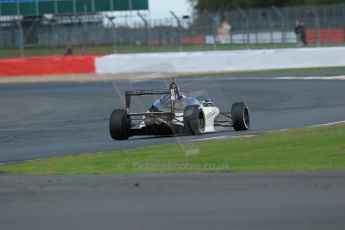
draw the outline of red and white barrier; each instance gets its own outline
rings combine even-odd
[[[329,47],[327,48],[305,48],[283,49],[255,50],[250,50],[207,52],[187,52],[165,53],[125,54],[117,54],[100,57],[91,56],[49,57],[9,59],[0,60],[0,76],[24,76],[62,74],[109,74],[158,72],[177,73],[225,72],[230,71],[266,70],[275,69],[309,68],[320,67],[345,66],[345,47]]]
[[[95,64],[95,56],[55,56],[51,57],[42,57],[28,58],[6,59],[0,59],[0,76],[28,76],[41,75],[64,74],[73,74],[92,73],[96,73]]]

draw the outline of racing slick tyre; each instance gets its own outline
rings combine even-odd
[[[244,103],[242,102],[240,102],[232,104],[231,115],[233,123],[233,128],[237,131],[241,131],[248,130],[250,127],[250,121],[249,110],[248,106]]]
[[[203,112],[199,105],[190,105],[192,106],[187,106],[184,110],[183,118],[184,124],[185,127],[188,134],[195,135],[200,135],[204,133],[205,129],[205,117]]]
[[[125,110],[114,110],[111,115],[109,122],[109,129],[111,137],[115,140],[127,140],[129,137],[129,122],[127,118],[127,114]]]

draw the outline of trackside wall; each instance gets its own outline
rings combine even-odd
[[[325,48],[303,48],[281,49],[257,50],[224,51],[206,52],[187,52],[165,53],[125,54],[117,54],[101,57],[96,59],[96,73],[100,74],[119,73],[156,72],[198,73],[203,72],[245,71],[250,70],[284,69],[295,68],[329,67],[336,66],[345,66],[345,47],[330,47]]]
[[[322,67],[345,66],[345,47],[333,47],[331,48],[306,48],[284,49],[257,50],[194,52],[158,53],[132,54],[117,54],[101,57],[92,56],[50,57],[7,59],[0,60],[0,77],[9,76],[24,76],[60,74],[106,74],[139,73],[152,72],[183,73],[219,72],[234,71],[262,70],[275,69],[305,68]]]

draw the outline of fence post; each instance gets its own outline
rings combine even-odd
[[[24,47],[24,33],[22,24],[20,20],[18,20],[17,19],[16,24],[19,30],[19,38],[18,43],[20,44],[18,44],[20,52],[20,56],[23,57],[25,56]]]
[[[238,11],[246,21],[246,27],[247,41],[247,45],[251,44],[250,43],[250,39],[249,28],[249,17],[241,8],[237,8]]]
[[[116,29],[115,25],[116,26],[114,21],[116,17],[112,16],[110,16],[106,15],[107,19],[111,22],[112,26],[112,30],[113,46],[113,52],[116,53],[117,53],[117,42],[115,29]]]
[[[146,39],[145,43],[147,47],[148,46],[150,45],[150,39],[149,28],[149,24],[147,20],[139,11],[138,13],[137,13],[140,18],[144,23],[145,27],[145,38],[146,36],[145,41]]]
[[[180,52],[181,50],[182,52],[181,39],[181,30],[182,24],[181,26],[181,21],[176,14],[172,11],[170,11],[171,15],[174,17],[178,24],[178,39],[177,44]]]
[[[270,31],[270,36],[271,44],[273,47],[274,43],[274,28],[272,20],[272,16],[270,11],[266,11],[268,12],[266,13],[269,21]]]
[[[308,8],[310,11],[314,16],[315,24],[316,28],[315,29],[316,45],[318,47],[320,47],[320,26],[319,15],[316,9],[315,8],[315,7],[308,6]]]
[[[205,11],[205,14],[207,14],[207,17],[212,18],[213,23],[212,24],[209,29],[205,30],[208,31],[206,32],[212,34],[213,38],[213,50],[217,50],[218,43],[220,43],[220,40],[219,35],[217,30],[217,26],[214,21],[215,16],[213,12],[213,14],[208,11]]]
[[[3,29],[1,25],[0,28],[0,38],[1,42],[0,40],[1,44],[0,42],[0,47],[3,47],[4,45],[4,41],[3,36],[4,38],[3,33]],[[1,6],[0,8],[0,13],[1,11]]]
[[[345,3],[342,8],[342,10],[343,22],[345,22]],[[345,41],[345,26],[343,25],[344,34],[343,38]]]
[[[286,27],[285,24],[285,19],[283,15],[279,10],[277,7],[274,6],[272,7],[273,9],[277,14],[280,18],[281,19],[281,23],[282,37],[282,43],[285,44],[286,44],[286,40],[285,27]]]
[[[53,18],[49,19],[48,18],[48,23],[50,26],[50,39],[52,48],[52,52],[54,56],[56,53],[56,41],[55,26],[55,19]]]

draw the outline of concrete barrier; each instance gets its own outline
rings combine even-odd
[[[100,74],[117,73],[160,72],[192,73],[207,72],[218,72],[235,71],[258,70],[301,68],[345,66],[345,47],[328,47],[326,48],[302,48],[280,49],[258,50],[225,51],[205,52],[187,52],[165,53],[126,54],[118,54],[101,57],[96,59],[96,73]]]

